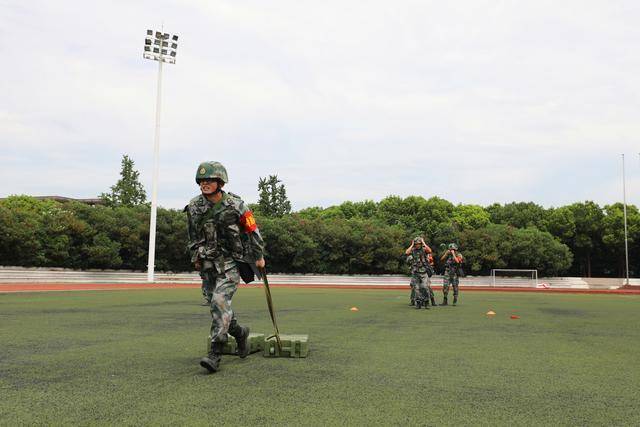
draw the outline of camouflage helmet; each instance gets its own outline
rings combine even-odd
[[[458,250],[458,248],[457,244],[453,243],[451,243],[448,245],[448,249],[451,250]]]
[[[195,181],[199,184],[201,180],[206,179],[220,179],[225,185],[228,181],[228,177],[226,169],[221,163],[213,161],[209,161],[207,162],[202,162],[198,167],[196,174]]]
[[[418,236],[414,238],[413,241],[414,244],[422,244],[422,237]]]

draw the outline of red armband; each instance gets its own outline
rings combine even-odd
[[[257,229],[257,225],[254,217],[252,212],[248,209],[240,218],[240,224],[242,227],[244,232],[248,233],[251,232],[255,231]]]

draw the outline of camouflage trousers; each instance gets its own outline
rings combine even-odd
[[[211,341],[220,342],[227,342],[229,329],[234,329],[238,328],[237,320],[234,312],[231,307],[232,299],[237,289],[240,279],[238,268],[235,261],[228,261],[223,263],[224,268],[217,268],[225,272],[220,273],[215,269],[210,269],[203,271],[207,279],[203,279],[203,288],[207,282],[206,296],[210,299],[211,303],[210,310],[212,318],[212,323],[210,333]]]
[[[429,276],[425,273],[413,273],[411,280],[411,299],[425,302],[429,300],[433,294],[431,286],[431,280]]]
[[[453,275],[445,274],[443,277],[443,293],[445,297],[447,296],[449,291],[449,287],[452,286],[453,288],[453,293],[456,298],[459,293],[459,279],[458,275]]]
[[[208,274],[204,271],[200,271],[200,275],[202,282],[201,289],[203,297],[207,299],[210,302],[212,298],[213,288],[211,281],[209,279],[210,274]]]

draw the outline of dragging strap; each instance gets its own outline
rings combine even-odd
[[[263,279],[264,286],[269,312],[275,330],[275,334],[266,338],[269,339],[275,337],[279,352],[282,352],[282,347],[278,328],[275,315],[272,298],[265,268],[261,268],[259,269]]]

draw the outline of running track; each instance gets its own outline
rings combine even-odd
[[[127,290],[179,289],[188,288],[199,289],[201,285],[193,283],[164,283],[152,284],[130,283],[97,284],[87,283],[8,283],[0,285],[0,293],[40,292],[63,291],[94,291]],[[640,288],[636,287],[629,289],[556,289],[512,287],[459,286],[462,291],[488,291],[511,292],[532,292],[555,293],[590,294],[640,295]],[[295,283],[280,284],[274,283],[270,287],[294,288],[366,290],[398,290],[407,291],[409,286],[367,285],[350,285]],[[261,287],[261,285],[244,285],[240,287],[254,288]],[[434,289],[441,289],[441,286],[433,286]]]

